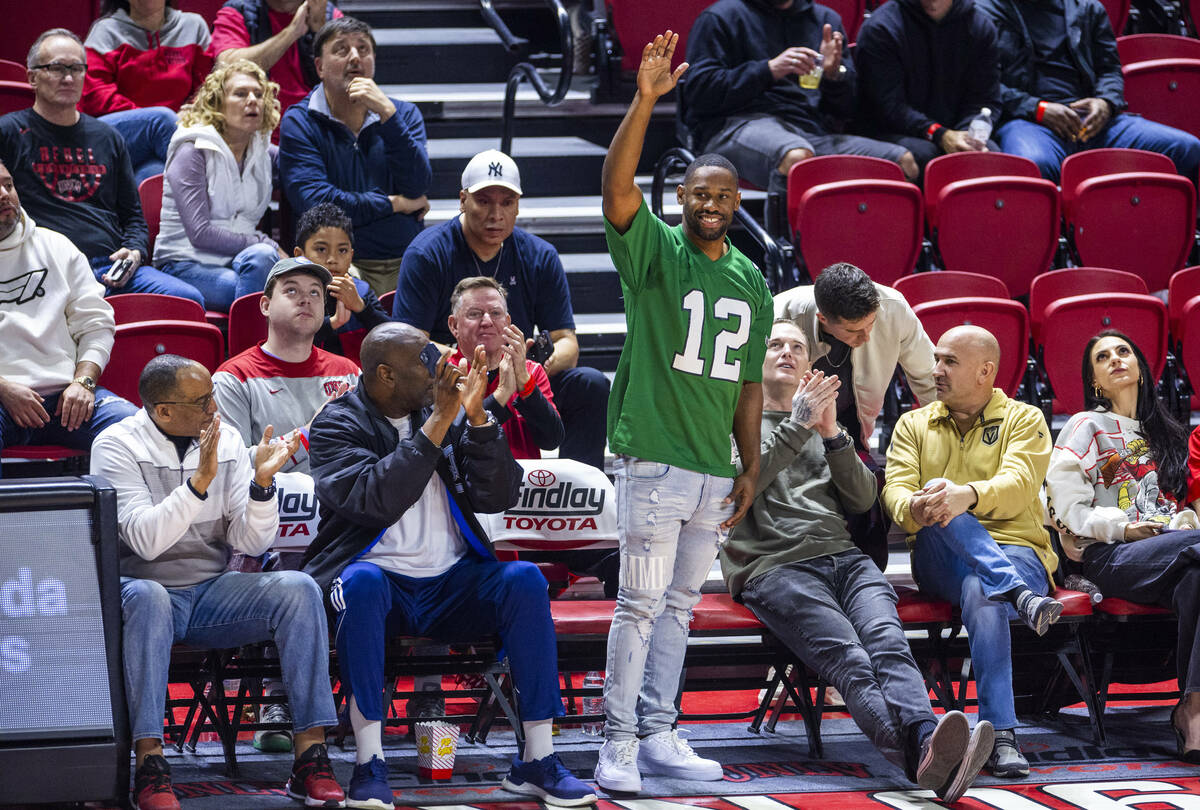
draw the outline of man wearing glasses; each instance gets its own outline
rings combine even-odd
[[[142,263],[148,255],[148,229],[141,210],[133,168],[125,142],[112,127],[77,110],[83,89],[86,70],[86,52],[78,37],[65,29],[52,29],[37,37],[27,60],[29,80],[35,91],[34,107],[0,117],[0,158],[8,166],[25,199],[25,209],[40,225],[64,234],[87,256],[95,277],[105,285],[107,294],[138,292],[168,294],[189,298],[203,305],[203,298],[193,286]],[[118,272],[127,259],[128,268]]]
[[[271,426],[264,431],[251,458],[236,431],[220,424],[209,374],[199,363],[166,353],[148,362],[138,381],[144,408],[101,433],[92,447],[91,472],[107,479],[117,491],[126,690],[136,758],[134,804],[144,810],[174,810],[179,807],[171,788],[169,767],[162,755],[162,730],[171,646],[177,642],[199,647],[230,648],[267,640],[274,640],[293,706],[296,757],[286,791],[310,806],[339,807],[345,796],[335,780],[324,743],[324,728],[337,722],[327,672],[327,626],[319,589],[311,578],[300,572],[244,573],[225,570],[233,550],[260,555],[277,536],[279,519],[274,476],[300,443],[297,435],[274,441]]]

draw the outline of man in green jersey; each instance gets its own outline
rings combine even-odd
[[[736,169],[720,155],[703,155],[690,165],[676,195],[684,211],[682,226],[671,228],[651,214],[634,179],[655,100],[673,89],[687,65],[669,66],[678,38],[668,31],[643,49],[636,96],[611,145],[603,168],[602,185],[608,247],[620,275],[626,306],[627,336],[613,385],[608,414],[608,444],[619,457],[616,470],[621,560],[620,590],[609,637],[605,701],[607,721],[595,777],[605,790],[638,792],[643,772],[696,780],[720,780],[721,764],[698,756],[674,731],[676,697],[691,615],[722,541],[750,506],[758,476],[763,356],[772,318],[772,300],[759,270],[725,237],[740,200]],[[739,476],[732,460],[731,431],[744,466]]]

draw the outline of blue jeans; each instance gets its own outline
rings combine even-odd
[[[133,739],[161,739],[171,648],[175,642],[206,648],[229,648],[273,639],[277,647],[296,732],[337,724],[328,671],[328,632],[320,589],[309,576],[297,571],[269,573],[229,572],[191,587],[167,588],[152,580],[122,577],[123,653],[126,688]]]
[[[897,613],[897,594],[872,560],[857,549],[775,568],[754,578],[741,593],[745,604],[778,639],[845,697],[848,710],[859,727],[892,763],[906,767],[905,747],[918,741],[912,731],[925,722],[935,722],[924,680],[916,664]],[[919,752],[909,751],[909,759],[919,758]]]
[[[965,513],[955,517],[944,529],[936,524],[918,531],[912,557],[913,575],[922,591],[959,606],[968,638],[976,679],[980,720],[989,720],[996,729],[1012,729],[1017,723],[1012,692],[1012,675],[1010,621],[1018,616],[1004,595],[1016,588],[1027,588],[1041,595],[1048,594],[1049,584],[1046,570],[1035,552],[1027,547],[997,543],[972,514]]]
[[[1056,183],[1060,181],[1060,167],[1063,160],[1072,154],[1094,148],[1133,148],[1165,154],[1174,161],[1178,173],[1195,183],[1200,162],[1200,140],[1188,133],[1132,114],[1123,113],[1114,117],[1103,131],[1081,143],[1065,141],[1047,127],[1022,119],[1010,120],[999,127],[995,136],[1003,152],[1027,157],[1036,163],[1043,177]]]
[[[149,293],[171,295],[190,299],[204,307],[204,298],[197,289],[190,284],[175,278],[149,265],[143,265],[135,270],[133,276],[121,288],[115,288],[105,285],[105,296],[133,293]],[[90,263],[98,282],[114,262],[106,257],[92,257]]]
[[[177,117],[175,112],[165,107],[150,107],[120,111],[101,116],[99,120],[113,127],[125,142],[138,185],[148,177],[163,173],[169,142],[176,129]]]
[[[573,459],[603,470],[606,441],[607,408],[610,384],[603,372],[591,367],[575,367],[561,371],[550,378],[554,402],[564,424],[564,438],[559,448],[559,457]]]
[[[616,484],[621,571],[619,592],[607,644],[607,675],[604,688],[607,738],[615,740],[651,735],[671,728],[677,716],[675,704],[693,609],[700,599],[700,590],[728,533],[719,525],[734,512],[734,505],[722,503],[732,490],[732,479],[695,472],[657,462],[622,456],[616,463]]]
[[[177,261],[164,264],[161,271],[192,286],[201,293],[206,309],[227,313],[233,301],[244,295],[263,292],[267,275],[279,258],[278,250],[272,244],[258,243],[245,248],[236,255],[229,266],[209,265],[191,261]]]
[[[434,577],[416,578],[385,571],[372,562],[360,561],[347,566],[333,584],[329,600],[338,612],[334,631],[342,680],[349,684],[363,718],[377,721],[383,719],[384,656],[386,638],[397,635],[422,636],[441,641],[475,641],[497,633],[508,656],[523,721],[544,720],[563,714],[558,676],[556,642],[545,578],[534,564],[526,562],[500,562],[470,553],[443,574]]]
[[[82,450],[89,450],[95,437],[106,428],[137,412],[137,407],[102,387],[96,387],[93,414],[77,430],[69,431],[63,427],[60,416],[55,415],[62,392],[46,395],[42,404],[51,420],[41,428],[23,428],[18,426],[0,405],[0,451],[9,446],[54,444]]]

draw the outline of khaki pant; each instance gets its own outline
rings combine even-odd
[[[359,277],[368,283],[377,296],[381,296],[396,289],[401,260],[400,258],[390,259],[364,259],[356,258],[353,263],[353,268],[357,269]]]

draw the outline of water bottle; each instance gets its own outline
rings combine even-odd
[[[1092,603],[1097,604],[1103,600],[1103,595],[1095,584],[1081,575],[1077,574],[1071,574],[1065,578],[1064,587],[1069,590],[1073,590],[1083,592],[1089,595]]]
[[[986,107],[981,109],[980,113],[971,120],[968,126],[968,135],[982,145],[985,145],[990,137],[993,127],[991,116],[991,110]]]
[[[605,711],[604,699],[602,694],[584,696],[582,703],[584,715],[604,715]],[[602,689],[605,681],[604,672],[590,671],[585,674],[583,681],[583,688],[591,688]],[[586,735],[599,736],[603,735],[604,721],[584,722],[581,729]]]

